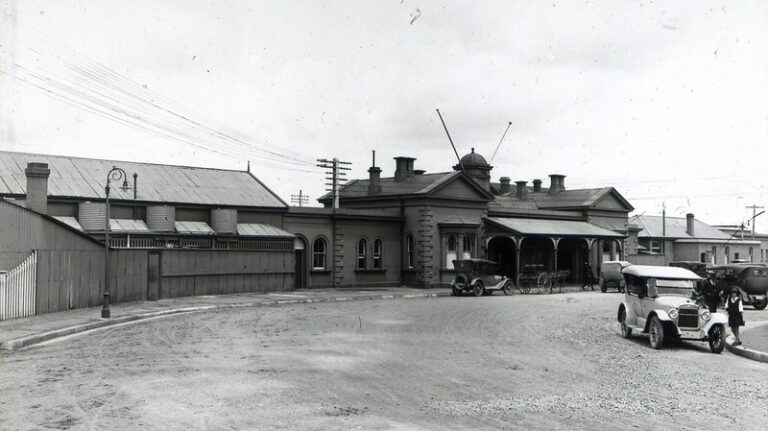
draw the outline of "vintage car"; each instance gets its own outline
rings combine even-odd
[[[703,278],[707,278],[707,270],[708,266],[706,263],[695,261],[674,261],[669,263],[669,267],[678,267],[687,269],[693,272],[699,276]]]
[[[666,339],[707,341],[712,352],[721,353],[725,343],[725,329],[728,317],[721,313],[710,313],[706,306],[696,301],[694,289],[696,281],[700,280],[699,276],[687,269],[676,267],[633,265],[622,270],[627,284],[623,302],[619,305],[617,318],[620,325],[622,335],[627,339],[634,333],[648,333],[651,347],[661,349]]]
[[[624,292],[625,282],[622,272],[623,268],[630,266],[631,263],[624,261],[603,261],[600,266],[600,272],[598,282],[601,291],[605,293],[609,287],[617,289],[618,292]]]
[[[707,270],[714,274],[720,289],[726,295],[734,288],[739,290],[743,305],[751,305],[757,310],[765,309],[768,304],[768,267],[761,264],[730,264],[711,267]]]
[[[491,294],[495,290],[501,290],[505,295],[509,295],[513,286],[512,280],[504,276],[497,275],[496,262],[480,259],[460,259],[458,260],[453,260],[455,275],[452,285],[452,294],[456,296],[460,295],[465,291],[471,291],[477,296],[481,296],[485,294]]]

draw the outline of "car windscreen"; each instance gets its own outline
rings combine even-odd
[[[661,279],[657,279],[656,284],[659,295],[681,295],[690,296],[694,288],[694,280],[679,280]]]

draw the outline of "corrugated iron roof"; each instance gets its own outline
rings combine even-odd
[[[122,219],[110,219],[110,231],[117,233],[149,233],[150,231],[147,225],[143,220]]]
[[[175,221],[174,223],[176,231],[179,233],[190,234],[214,234],[215,232],[208,224],[204,222],[184,221]]]
[[[624,236],[612,231],[587,222],[580,221],[560,220],[550,220],[519,218],[506,218],[490,217],[485,219],[517,234],[535,236],[572,236],[589,237],[612,238],[623,238]]]
[[[281,237],[294,237],[294,235],[271,225],[251,223],[237,223],[237,234],[247,236],[258,236]]]
[[[0,151],[0,194],[22,195],[26,193],[26,181],[25,170],[29,162],[46,162],[51,172],[48,183],[48,196],[94,199],[103,199],[107,173],[114,165],[126,170],[128,184],[133,185],[133,173],[137,173],[137,199],[142,201],[214,205],[286,208],[286,204],[262,183],[248,172],[217,169],[95,159]],[[119,183],[111,182],[110,199],[133,200],[133,190],[121,191]]]
[[[717,239],[728,240],[730,236],[720,230],[698,220],[694,220],[694,236],[687,234],[687,219],[676,217],[666,217],[666,221],[662,216],[636,215],[631,218],[628,222],[637,224],[643,228],[637,235],[642,238],[687,238],[710,239]]]
[[[80,231],[84,231],[82,227],[79,223],[77,219],[78,218],[73,217],[63,216],[56,216],[52,217],[67,225],[71,227]]]

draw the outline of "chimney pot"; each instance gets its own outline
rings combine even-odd
[[[542,180],[538,179],[534,179],[533,182],[533,192],[541,192],[541,190]]]
[[[695,235],[694,225],[695,217],[693,213],[690,213],[686,214],[686,233],[692,237],[696,236]]]
[[[512,180],[508,177],[501,177],[500,180],[500,190],[502,194],[510,193],[511,189],[510,183],[511,181]]]
[[[380,193],[381,189],[380,182],[380,177],[381,169],[374,166],[368,169],[369,174],[368,195],[374,195]]]
[[[402,157],[395,157],[396,164],[396,168],[394,178],[395,181],[400,181],[407,178],[411,177],[415,175],[414,168],[414,162],[415,158],[400,156]]]
[[[25,170],[26,177],[27,181],[26,186],[26,207],[37,212],[47,214],[48,179],[50,174],[47,163],[30,162]]]
[[[554,174],[549,175],[551,181],[549,191],[550,194],[556,194],[564,190],[565,190],[564,181],[565,175]]]
[[[516,196],[518,199],[525,200],[527,197],[527,181],[516,181]]]

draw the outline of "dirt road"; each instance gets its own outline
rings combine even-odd
[[[768,366],[725,353],[710,354],[705,343],[683,343],[658,351],[648,348],[647,338],[622,339],[615,318],[619,295],[590,292],[558,295],[498,296],[314,304],[191,314],[121,326],[18,352],[0,354],[0,426],[4,429],[213,429],[220,430],[321,429],[409,430],[526,429],[766,429],[768,422]]]

